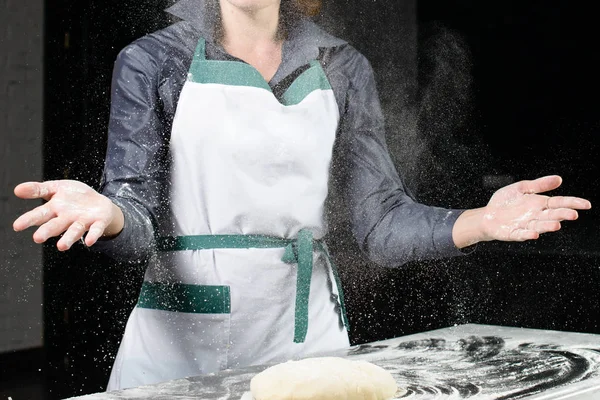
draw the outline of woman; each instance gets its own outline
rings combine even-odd
[[[329,211],[341,204],[325,205],[333,190],[340,193],[347,208],[356,239],[370,259],[382,265],[397,266],[414,259],[446,257],[461,254],[463,248],[484,240],[527,240],[560,228],[560,221],[577,219],[577,209],[591,208],[585,199],[538,195],[561,185],[557,176],[522,182],[500,189],[484,208],[459,212],[417,204],[408,195],[390,160],[384,138],[383,121],[371,68],[365,58],[344,41],[328,35],[299,13],[312,14],[319,4],[308,0],[182,0],[168,10],[183,21],[134,42],[122,51],[115,66],[107,157],[101,194],[76,180],[20,184],[14,191],[19,198],[43,198],[48,202],[14,221],[15,231],[40,225],[33,238],[38,243],[62,234],[57,246],[64,251],[83,236],[85,243],[122,260],[145,260],[148,265],[138,304],[131,314],[111,376],[108,390],[131,387],[254,364],[280,361],[349,346],[342,294],[324,242]]]

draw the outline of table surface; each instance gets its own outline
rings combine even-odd
[[[392,373],[399,386],[409,391],[402,399],[478,399],[577,400],[600,399],[600,335],[471,324],[466,324],[355,346],[345,351],[327,354],[357,360],[366,360],[382,367]],[[166,400],[205,399],[240,400],[249,389],[249,383],[253,376],[267,367],[263,365],[233,370],[227,370],[214,374],[177,380],[120,391],[102,393],[72,398],[83,400],[132,399]]]

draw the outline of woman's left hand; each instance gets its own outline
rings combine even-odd
[[[561,228],[561,222],[567,220],[575,220],[579,217],[577,210],[591,209],[591,203],[587,200],[578,197],[558,196],[548,196],[540,194],[559,188],[563,179],[559,176],[547,176],[530,181],[522,181],[503,187],[496,192],[485,207],[477,210],[469,210],[459,217],[453,231],[453,237],[457,247],[465,247],[480,241],[500,240],[505,241],[524,241],[539,238],[540,234],[557,231]]]

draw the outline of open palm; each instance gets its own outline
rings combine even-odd
[[[570,220],[575,220],[579,217],[577,210],[583,210],[591,208],[590,202],[584,199],[575,197],[559,196],[552,197],[540,194],[558,188],[563,180],[558,176],[547,176],[535,180],[518,182],[499,189],[491,198],[484,210],[483,225],[484,234],[487,240],[522,241],[538,238],[540,234],[556,231],[561,228],[561,221]]]
[[[82,182],[71,180],[60,180],[56,181],[36,182],[23,183],[17,186],[14,191],[16,196],[25,199],[43,199],[47,202],[20,216],[13,224],[13,228],[18,232],[33,226],[39,226],[33,236],[35,243],[42,243],[50,238],[62,235],[57,244],[58,250],[67,250],[87,232],[85,242],[89,247],[96,242],[115,218],[115,207],[110,200]]]

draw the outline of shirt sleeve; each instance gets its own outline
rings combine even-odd
[[[454,245],[452,237],[452,228],[461,211],[428,206],[417,202],[410,194],[396,170],[389,153],[385,138],[384,118],[380,104],[373,71],[366,58],[354,50],[346,62],[347,76],[347,95],[340,123],[339,144],[337,151],[341,153],[339,164],[341,184],[339,191],[344,198],[353,234],[359,245],[371,261],[383,266],[395,267],[412,261],[447,257],[465,254]]]
[[[123,211],[125,223],[123,230],[116,238],[98,241],[92,248],[104,253],[120,261],[137,261],[147,258],[154,246],[154,234],[155,216],[160,212],[162,195],[166,173],[166,144],[163,123],[159,115],[158,95],[157,86],[159,66],[154,56],[141,45],[135,43],[123,49],[116,60],[112,82],[111,105],[106,158],[101,188],[101,193],[111,199]]]

